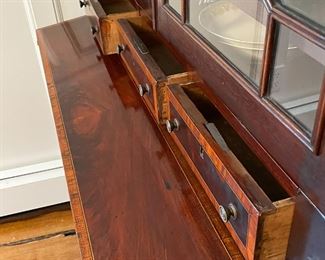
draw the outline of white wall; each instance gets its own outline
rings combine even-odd
[[[53,0],[27,0],[26,2],[29,4],[30,8],[33,13],[34,20],[37,28],[45,27],[46,26],[59,22],[59,20],[57,19],[54,7],[55,7],[54,2],[51,1]],[[24,0],[19,0],[22,1],[26,1]]]
[[[60,21],[72,19],[76,17],[84,15],[84,9],[79,8],[79,0],[28,0],[31,4],[33,11],[37,27],[40,28]]]
[[[79,0],[61,0],[59,1],[58,1],[62,11],[63,20],[67,20],[72,19],[76,17],[81,16],[85,14],[84,8],[80,8],[79,4]]]
[[[24,5],[22,0],[18,1],[4,1],[3,6],[5,10],[1,16],[1,30],[5,38],[1,42],[3,71],[2,72],[1,94],[0,127],[1,135],[0,140],[2,148],[0,155],[0,170],[3,170],[46,161],[60,159],[59,149],[48,97],[43,74],[39,62],[38,55],[33,36],[33,30],[30,26]]]
[[[64,18],[64,14],[70,18],[82,14],[76,0],[53,1],[47,0],[0,0],[0,216],[6,215],[63,202],[68,200],[68,196],[54,123],[49,101],[35,33],[36,27],[41,27],[55,23],[60,12],[60,19]],[[63,11],[62,6],[68,10]]]

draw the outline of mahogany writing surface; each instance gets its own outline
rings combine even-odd
[[[219,234],[214,228],[203,209],[199,201],[172,154],[133,86],[118,57],[105,58],[106,68],[89,30],[90,25],[86,16],[71,21],[41,29],[38,34],[44,66],[61,148],[75,221],[84,259],[231,259],[222,242]]]

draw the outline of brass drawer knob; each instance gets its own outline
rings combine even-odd
[[[98,31],[98,27],[96,26],[91,26],[91,31],[92,35],[95,35]]]
[[[201,159],[204,160],[204,156],[205,152],[203,147],[201,146],[200,145],[199,154]]]
[[[225,207],[221,205],[219,207],[219,214],[223,222],[226,223],[232,218],[234,221],[237,217],[237,210],[235,206],[231,203],[226,207]]]
[[[175,131],[179,130],[179,126],[180,126],[179,122],[176,118],[172,120],[167,120],[166,123],[166,128],[169,133],[173,133],[171,132]]]
[[[146,84],[139,84],[138,86],[138,90],[141,97],[143,97],[147,92],[149,95],[150,91],[150,87],[149,84],[145,83]]]
[[[125,49],[125,46],[122,44],[118,44],[116,50],[117,54],[121,54]]]
[[[79,2],[80,8],[85,7],[88,5],[88,1],[86,0],[79,0]]]

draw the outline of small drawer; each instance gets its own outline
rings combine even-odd
[[[199,181],[211,200],[215,204],[221,218],[225,223],[235,241],[246,259],[285,259],[294,210],[294,198],[290,197],[287,193],[278,183],[271,174],[233,129],[202,93],[196,83],[185,86],[171,86],[168,91],[170,114],[166,124],[167,129],[191,166]]]
[[[91,29],[92,32],[97,39],[101,47],[103,54],[107,55],[117,53],[117,46],[119,42],[119,34],[117,30],[116,21],[122,18],[137,17],[139,16],[139,12],[136,7],[132,4],[133,0],[79,0],[81,8],[86,8],[86,13],[91,19],[95,25]]]
[[[167,87],[172,84],[186,84],[197,81],[196,73],[191,71],[180,59],[171,47],[166,44],[159,34],[152,30],[151,25],[151,21],[145,17],[137,17],[139,18],[122,19],[118,20],[118,27],[120,34],[120,38],[119,51],[127,68],[135,81],[139,84],[143,85],[146,83],[141,81],[144,73],[146,79],[148,79],[152,88],[153,100],[153,112],[157,120],[164,123],[167,118],[168,112],[167,92]],[[132,71],[141,71],[142,72],[140,77]],[[133,68],[135,63],[137,68]]]
[[[120,43],[121,52],[120,54],[123,61],[129,74],[137,87],[137,91],[139,92],[140,96],[142,96],[145,101],[145,103],[154,117],[158,120],[157,115],[155,108],[157,105],[157,100],[155,99],[156,95],[156,88],[153,87],[150,80],[147,77],[144,72],[141,68],[136,59],[134,59],[130,48],[127,42],[121,36]]]
[[[104,47],[101,32],[101,27],[99,18],[95,14],[95,12],[92,6],[88,5],[86,14],[89,18],[91,25],[89,29],[94,38],[96,39],[102,51]]]

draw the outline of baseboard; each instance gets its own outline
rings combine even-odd
[[[69,197],[67,189],[63,166],[61,160],[51,161],[27,166],[3,171],[0,171],[0,217],[40,208],[57,204],[69,201]]]

